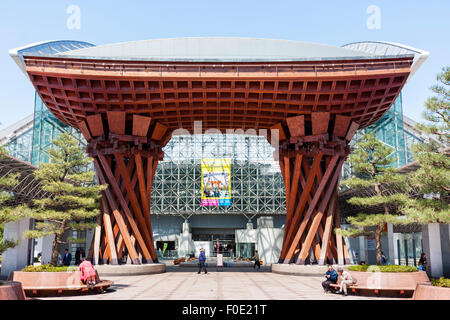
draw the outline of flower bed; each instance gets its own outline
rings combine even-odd
[[[450,288],[450,279],[449,279],[443,277],[436,279],[432,279],[431,281],[433,286],[439,287]]]
[[[78,268],[73,266],[54,266],[47,264],[45,265],[38,265],[36,266],[30,265],[26,267],[21,270],[23,272],[67,272],[74,271],[78,270]]]
[[[413,266],[395,265],[380,265],[382,266],[374,265],[358,265],[354,266],[350,266],[348,269],[349,271],[368,272],[418,272],[417,268]]]

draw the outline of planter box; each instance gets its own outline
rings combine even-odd
[[[414,292],[413,299],[416,300],[450,300],[450,288],[441,287],[433,286],[429,284],[419,283],[416,288]]]
[[[64,288],[67,289],[73,288],[74,289],[79,289],[83,284],[80,279],[80,271],[62,272],[31,272],[13,271],[10,275],[10,280],[15,281],[21,282],[24,290],[32,290],[30,289],[38,290],[47,289],[47,290]]]
[[[26,299],[24,291],[20,282],[10,281],[4,281],[0,287],[0,300],[24,300]]]
[[[27,296],[37,296],[41,295],[50,296],[56,296],[62,294],[72,294],[95,293],[101,292],[113,284],[113,281],[103,280],[96,284],[94,290],[89,290],[87,286],[80,281],[80,271],[64,272],[30,272],[14,271],[9,275],[10,280],[20,282]]]
[[[357,285],[350,287],[359,291],[363,294],[374,294],[388,296],[412,297],[418,283],[431,283],[425,271],[411,272],[365,272],[349,271],[353,278],[357,280]]]

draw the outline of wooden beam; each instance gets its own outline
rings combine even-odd
[[[335,120],[333,132],[333,134],[339,137],[343,138],[346,136],[347,130],[349,126],[351,119],[351,117],[340,115],[336,115]]]
[[[134,114],[133,117],[133,123],[132,132],[133,136],[143,136],[141,137],[147,136],[148,130],[150,125],[151,119],[150,117],[143,116]]]
[[[336,185],[336,189],[334,192],[330,203],[327,212],[325,227],[323,234],[321,251],[318,263],[321,265],[323,265],[325,261],[325,257],[327,253],[330,240],[330,235],[332,231],[332,224],[334,216],[336,199],[337,197],[337,187]]]
[[[306,188],[302,190],[301,195],[296,208],[293,219],[287,234],[285,243],[284,243],[281,256],[283,260],[285,258],[285,263],[289,263],[290,260],[295,249],[295,245],[292,245],[292,239],[294,231],[302,216],[303,211],[309,194],[315,180],[316,175],[320,167],[320,164],[323,154],[322,152],[318,152],[314,157],[311,171],[308,176],[307,181]],[[288,259],[285,257],[286,251],[289,247],[290,246]],[[291,197],[295,195],[290,194]]]
[[[286,119],[289,130],[291,137],[303,137],[305,134],[304,116],[300,114],[300,116],[291,117]]]
[[[146,248],[145,243],[142,237],[131,212],[126,204],[126,202],[120,190],[104,155],[100,154],[99,153],[98,158],[103,166],[105,173],[108,178],[108,182],[102,182],[102,184],[108,183],[109,186],[105,191],[111,208],[115,217],[116,221],[120,222],[119,227],[121,228],[121,232],[125,239],[128,251],[130,252],[130,248],[135,253],[134,257],[132,256],[133,263],[137,263],[139,261],[138,258],[137,253],[131,243],[130,235],[126,229],[125,223],[124,223],[112,194],[109,190],[110,186],[111,187],[121,206],[129,223],[134,234],[138,240],[141,247],[144,251],[144,257],[150,257],[148,250]]]
[[[312,131],[313,136],[314,135],[318,135],[327,133],[329,124],[330,114],[329,112],[313,112],[314,113],[311,113]]]
[[[118,264],[117,251],[116,252],[115,239],[113,232],[109,209],[106,201],[104,197],[102,197],[101,200],[102,205],[101,208],[103,212],[103,219],[106,236],[106,240],[108,244],[110,252],[110,258],[111,256],[110,264],[114,265]]]
[[[352,122],[345,138],[348,142],[351,140],[359,127],[359,124],[355,122]]]
[[[156,122],[156,124],[152,134],[151,139],[158,141],[160,141],[164,136],[168,128],[168,127],[158,122]]]
[[[344,161],[345,157],[342,157],[338,165],[336,170],[332,170],[334,171],[333,177],[324,196],[317,212],[313,220],[309,229],[308,234],[306,238],[305,245],[303,246],[296,264],[300,264],[304,263],[305,258],[311,244],[312,238],[317,231],[318,226],[325,210],[328,204],[332,194],[335,190],[339,178],[341,173],[340,170]],[[326,173],[322,181],[328,180],[325,177]],[[329,167],[331,166],[332,160]]]
[[[104,130],[103,126],[102,117],[100,114],[94,114],[96,115],[91,115],[86,117],[87,122],[92,136],[95,137],[100,136],[104,134]]]
[[[151,260],[150,253],[147,246],[148,240],[148,236],[145,232],[146,228],[143,228],[144,232],[144,236],[141,235],[140,229],[133,217],[133,215],[115,179],[110,169],[104,167],[106,175],[109,179],[109,184],[112,188],[128,220],[133,231],[132,235],[136,238],[144,254],[145,259],[152,262]],[[126,187],[128,196],[131,198],[134,193],[132,190],[128,190],[130,187],[130,182],[126,166],[123,162],[123,158],[117,153],[115,153],[116,165],[118,165],[121,173],[122,178]],[[140,223],[145,225],[145,223],[142,219],[142,213],[136,209],[135,213]],[[99,158],[102,163],[107,161],[102,154],[98,154]],[[134,202],[132,200],[132,205]],[[144,241],[144,237],[146,238]]]
[[[140,196],[142,204],[142,209],[143,207],[145,221],[149,230],[151,230],[150,221],[150,209],[147,196],[145,182],[145,177],[143,169],[142,158],[141,156],[139,153],[135,154],[136,170],[136,171],[139,184],[139,188]]]
[[[114,134],[123,135],[125,134],[125,121],[126,113],[122,111],[107,111],[107,118],[108,122],[109,132]]]
[[[326,169],[326,171],[319,185],[319,186],[314,195],[312,202],[308,208],[308,209],[292,242],[290,243],[290,247],[288,255],[293,252],[295,246],[299,241],[302,235],[305,230],[311,216],[319,200],[322,195],[322,193],[330,178],[335,169],[335,165],[340,155],[335,155]],[[311,176],[311,171],[310,174]]]
[[[338,200],[336,197],[336,202],[335,206],[336,210],[335,217],[335,236],[336,240],[337,254],[338,264],[342,265],[345,263],[343,255],[343,238],[340,232],[341,231],[340,216],[340,209],[338,204]]]

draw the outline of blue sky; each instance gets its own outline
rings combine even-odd
[[[436,75],[449,61],[450,43],[448,33],[450,29],[450,0],[428,1],[330,0],[313,1],[217,0],[164,1],[142,0],[115,1],[93,0],[41,0],[1,0],[0,5],[0,65],[2,75],[0,79],[0,129],[25,117],[33,112],[34,88],[8,55],[8,50],[31,43],[46,40],[74,39],[87,41],[98,45],[124,41],[174,37],[199,36],[232,36],[286,39],[321,43],[339,46],[350,42],[366,40],[382,40],[402,43],[430,52],[430,57],[410,80],[403,90],[403,102],[404,114],[416,120],[420,120],[424,102],[431,93],[429,87],[436,82]],[[366,23],[371,14],[365,12],[371,4],[380,7],[381,29],[368,29]],[[77,5],[81,11],[80,29],[69,29],[66,24],[70,15],[66,12],[69,5]]]

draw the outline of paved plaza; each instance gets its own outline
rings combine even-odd
[[[249,268],[227,268],[218,272],[213,268],[206,274],[197,274],[197,270],[190,268],[181,268],[177,266],[167,266],[167,272],[161,274],[134,276],[106,277],[104,278],[114,281],[114,285],[103,294],[78,296],[43,298],[38,299],[91,300],[303,300],[307,299],[322,300],[375,300],[386,299],[377,297],[345,296],[331,293],[325,294],[321,286],[322,277],[311,277],[275,274],[270,272],[270,267],[263,267],[260,271]]]

